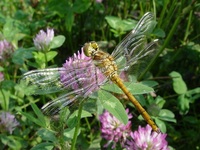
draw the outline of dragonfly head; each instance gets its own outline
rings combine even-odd
[[[97,43],[93,41],[92,42],[86,43],[84,44],[83,48],[84,54],[88,57],[94,56],[94,54],[97,50],[98,51],[99,48]]]

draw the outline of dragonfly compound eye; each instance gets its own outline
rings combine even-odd
[[[84,54],[88,57],[90,57],[92,52],[91,49],[91,44],[89,43],[85,43],[83,47]]]
[[[92,41],[91,44],[92,48],[96,51],[99,49],[98,44],[96,42]]]
[[[99,48],[98,49],[98,44],[95,42],[91,42],[89,43],[85,43],[85,45],[83,47],[84,54],[88,57],[91,57]]]

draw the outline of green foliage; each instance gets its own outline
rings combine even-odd
[[[57,36],[55,36],[50,46],[50,49],[53,49],[58,48],[63,45],[64,41],[65,41],[65,37],[61,35]],[[52,60],[54,58],[53,56]]]
[[[112,29],[111,28],[111,32],[113,32],[115,37],[121,36],[122,35],[133,28],[136,24],[137,23],[133,20],[123,20],[117,17],[113,16],[106,16],[105,18],[109,25]]]
[[[21,65],[23,65],[27,59],[29,59],[33,58],[33,51],[36,49],[32,48],[27,49],[25,48],[20,48],[16,50],[13,54],[12,60],[14,64]]]
[[[128,117],[126,112],[123,106],[116,97],[111,94],[110,93],[105,91],[99,90],[98,95],[99,98],[102,102],[102,104],[106,110],[107,110],[112,114],[119,120],[125,124],[129,123],[128,122]]]
[[[124,82],[124,83],[128,89],[133,95],[142,94],[146,94],[154,91],[153,88],[150,87],[140,83],[128,82]],[[122,92],[117,85],[108,84],[104,86],[103,85],[103,89],[108,91],[120,94],[123,94],[123,90]]]
[[[180,114],[187,114],[189,110],[190,106],[189,105],[190,103],[194,103],[196,99],[197,100],[200,96],[200,89],[199,87],[191,90],[188,90],[186,84],[183,80],[180,74],[176,72],[171,72],[170,75],[173,79],[173,88],[175,92],[179,95],[177,101],[178,99],[178,105],[180,112]]]
[[[132,120],[132,130],[135,131],[138,126],[145,123],[133,105],[128,102],[124,96],[122,91],[116,86],[109,84],[103,86],[103,90],[98,91],[97,95],[93,95],[86,101],[83,100],[83,106],[77,110],[70,112],[67,108],[62,110],[58,115],[48,117],[43,114],[39,107],[45,104],[51,99],[54,99],[59,95],[55,94],[49,94],[40,96],[36,95],[29,95],[33,93],[34,85],[26,87],[25,83],[18,82],[22,74],[30,70],[56,67],[62,65],[68,57],[78,50],[85,42],[94,41],[105,43],[106,51],[111,52],[114,48],[113,43],[119,43],[122,39],[136,24],[139,19],[148,11],[153,12],[156,16],[155,28],[150,37],[159,39],[158,53],[155,53],[145,67],[139,83],[125,82],[126,86],[151,116],[162,132],[167,133],[167,138],[169,145],[179,150],[190,149],[199,149],[200,131],[199,127],[200,123],[199,109],[200,91],[200,61],[200,44],[199,21],[200,3],[195,0],[183,0],[179,1],[171,0],[133,1],[128,0],[122,1],[109,1],[103,0],[102,4],[89,0],[81,0],[69,1],[63,0],[35,1],[1,0],[0,5],[1,9],[0,16],[0,40],[6,40],[12,44],[13,48],[13,54],[4,61],[0,61],[0,73],[3,73],[4,78],[0,83],[0,104],[1,112],[5,111],[10,112],[15,115],[17,120],[20,124],[12,134],[6,133],[0,133],[0,141],[1,149],[30,149],[34,150],[39,149],[70,149],[72,144],[77,149],[81,146],[82,149],[102,149],[103,147],[98,116],[105,108],[126,125],[128,119],[124,106],[126,106],[134,116]],[[55,36],[47,51],[38,51],[34,46],[33,39],[40,29],[44,30],[47,28],[53,28],[55,32]],[[137,120],[135,116],[139,116]]]

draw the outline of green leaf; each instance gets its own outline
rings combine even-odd
[[[149,93],[154,91],[153,88],[147,86],[143,84],[139,83],[128,82],[124,82],[125,85],[132,94],[135,95],[144,94]],[[115,84],[106,84],[106,85],[102,87],[104,89],[108,91],[109,91],[120,94],[124,94],[122,90]]]
[[[66,18],[65,21],[66,19],[65,24],[66,29],[68,32],[72,32],[71,31],[74,21],[74,14],[70,8],[66,14]]]
[[[91,5],[91,0],[76,0],[75,3],[74,3],[72,8],[73,12],[81,14],[79,13],[81,13],[85,12]]]
[[[36,62],[37,62],[38,68],[45,68],[46,63],[45,60],[47,60],[47,62],[52,60],[57,54],[58,53],[54,51],[50,51],[46,53],[44,53],[40,51],[36,52],[33,52],[34,57]]]
[[[141,81],[140,83],[149,87],[154,87],[158,85],[158,82],[154,81],[149,81],[145,80],[147,81]]]
[[[46,127],[46,124],[45,117],[41,111],[37,106],[35,103],[31,103],[31,106],[33,110],[37,116],[43,127]]]
[[[4,69],[1,65],[0,67],[0,72],[3,72],[4,70]]]
[[[139,83],[126,82],[124,83],[126,86],[130,91],[133,95],[148,94],[146,93],[154,92],[154,89],[150,87],[143,84]]]
[[[12,56],[12,62],[19,65],[23,65],[25,60],[28,59],[33,58],[33,54],[31,53],[36,49],[32,48],[27,49],[25,48],[20,48],[16,50],[15,50]]]
[[[10,96],[11,94],[9,90],[7,90],[1,89],[0,92],[0,104],[3,110],[8,110],[9,108],[10,100]]]
[[[97,97],[94,98],[90,97],[85,101],[84,100],[83,106],[83,110],[85,110],[90,113],[96,113],[97,107],[97,103],[96,105],[97,99]]]
[[[119,100],[114,96],[108,92],[101,90],[99,90],[98,93],[98,97],[102,103],[102,104],[107,111],[108,111],[120,121],[124,123],[125,124],[129,123],[128,122],[128,117],[126,112],[123,106]]]
[[[55,51],[50,51],[46,53],[47,57],[47,61],[51,61],[58,53]]]
[[[6,90],[10,90],[15,86],[15,82],[11,80],[3,80],[5,81],[1,82],[1,88]]]
[[[122,90],[115,84],[107,84],[103,86],[102,85],[102,89],[106,90],[107,91],[108,91],[120,94],[124,94]]]
[[[69,128],[74,128],[77,124],[77,120],[78,122],[77,118],[78,117],[74,115],[74,116],[71,115],[67,120],[67,124]]]
[[[136,21],[134,20],[129,19],[125,20],[123,20],[120,18],[113,16],[106,16],[105,18],[111,28],[111,30],[110,28],[111,32],[113,32],[115,37],[118,37],[126,33],[126,31],[128,31],[132,30],[135,25],[136,25]]]
[[[77,122],[78,110],[77,110],[73,112],[67,120],[67,125],[71,128],[75,127],[77,124]],[[82,109],[81,118],[90,117],[92,117],[92,114],[90,112],[83,110]]]
[[[81,114],[81,118],[90,117],[92,117],[92,114],[90,112],[83,110],[82,110]],[[71,117],[75,116],[78,116],[78,110],[74,111],[74,113],[69,117],[73,116]]]
[[[155,122],[158,127],[161,131],[162,133],[166,133],[166,127],[165,123],[161,120],[157,118],[155,118]]]
[[[176,119],[174,119],[175,116],[173,112],[169,110],[165,109],[161,109],[163,110],[160,110],[159,115],[159,119],[170,122],[172,122],[176,123]]]
[[[167,109],[164,109],[160,110],[159,116],[166,117],[174,118],[175,117],[174,113]]]
[[[2,134],[0,134],[1,143],[2,141],[3,145],[9,146],[7,147],[10,147],[6,149],[10,149],[9,148],[11,149],[20,150],[22,146],[20,142],[20,138],[15,136],[10,135],[12,136],[10,136],[6,135],[6,136]]]
[[[195,94],[199,94],[200,92],[200,87],[197,87],[197,88],[190,90],[187,91],[187,94],[191,95]]]
[[[181,75],[177,72],[174,71],[169,74],[172,78],[173,82],[173,87],[174,91],[178,94],[183,94],[187,92],[187,87],[184,81],[183,80]]]
[[[17,42],[22,39],[25,35],[26,34],[21,33],[26,30],[26,26],[23,26],[25,25],[21,22],[17,20],[15,20],[9,17],[8,18],[7,16],[6,21],[3,27],[3,32],[2,30],[4,37],[5,38],[9,41],[13,41],[11,42],[15,45],[16,44],[17,46]],[[20,32],[20,28],[23,27],[24,30],[21,30]]]
[[[82,109],[81,118],[92,117],[92,114],[90,112],[83,110]],[[78,109],[77,111],[77,116],[78,114]]]
[[[102,140],[100,137],[99,138],[92,141],[92,143],[91,143],[89,148],[87,149],[90,150],[100,150],[101,149],[101,145],[100,144]]]
[[[53,150],[54,144],[49,142],[44,142],[39,144],[38,144],[29,150]]]
[[[134,20],[129,19],[125,20],[123,20],[120,18],[113,16],[106,16],[105,18],[108,23],[110,27],[117,31],[122,31],[122,32],[131,30],[136,25],[136,21]]]
[[[178,101],[179,113],[183,115],[187,114],[189,110],[190,106],[189,105],[190,100],[186,97],[185,96],[183,93],[182,96],[181,94],[178,98]]]
[[[157,37],[164,38],[166,35],[164,31],[165,30],[159,29],[161,28],[156,28],[153,32],[153,34],[157,36]]]
[[[152,116],[158,116],[159,112],[160,114],[160,110],[159,106],[154,103],[154,104],[149,105],[147,108],[147,112]]]
[[[42,125],[44,125],[41,121],[34,117],[30,114],[25,112],[21,112],[22,116],[23,115],[31,121],[40,126],[45,128],[46,127]]]
[[[190,102],[190,103],[194,103],[196,99],[197,101],[200,97],[200,87],[196,88],[191,90],[189,90],[186,92],[186,96],[189,98]]]
[[[75,128],[67,128],[66,131],[65,129],[63,134],[66,138],[70,139],[73,139],[74,131],[75,133]],[[78,134],[79,136],[80,133],[80,129]]]
[[[120,29],[119,28],[119,26],[118,26],[120,22],[121,22],[123,21],[119,18],[114,16],[106,16],[105,18],[110,27],[116,30]]]
[[[40,129],[38,132],[37,130],[37,133],[43,140],[55,142],[57,141],[57,139],[54,132],[51,131],[43,128],[44,129]]]
[[[157,95],[155,103],[159,106],[160,109],[163,107],[166,101],[162,98],[162,97],[158,96]]]
[[[54,49],[59,47],[62,46],[63,42],[64,44],[65,38],[63,35],[58,35],[60,36],[56,36],[54,37],[52,43],[51,41],[50,49]]]

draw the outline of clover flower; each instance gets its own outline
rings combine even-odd
[[[102,3],[103,0],[96,0],[96,3]]]
[[[80,93],[84,93],[85,96],[87,96],[93,92],[99,89],[99,87],[98,83],[101,83],[105,78],[104,76],[97,67],[93,63],[91,58],[86,56],[85,55],[82,48],[81,53],[79,50],[76,55],[76,52],[73,57],[67,58],[69,59],[64,63],[61,71],[60,72],[60,79],[65,88],[70,88],[73,90],[79,90],[83,89],[86,91],[80,91]]]
[[[134,132],[131,133],[131,139],[126,141],[126,146],[125,146],[127,150],[169,150],[168,145],[168,144],[165,138],[166,138],[167,134],[158,133],[154,132],[152,132],[152,128],[148,125],[145,127],[143,127],[139,126],[138,130]]]
[[[8,131],[11,135],[14,130],[19,124],[17,120],[16,120],[14,115],[13,115],[8,112],[2,112],[0,115],[0,130],[1,132],[5,132]]]
[[[33,40],[34,42],[35,47],[39,50],[44,51],[48,51],[50,47],[50,45],[54,37],[54,30],[52,29],[47,28],[47,32],[46,32],[42,30],[39,31],[39,32]]]
[[[119,142],[123,148],[127,139],[130,135],[131,131],[131,121],[127,121],[129,122],[125,125],[122,123],[115,117],[107,111],[106,111],[101,115],[99,117],[101,124],[101,135],[104,139],[108,140],[107,144],[105,145],[104,146],[104,147],[108,147],[110,143],[113,143],[112,148],[115,148],[117,143]],[[128,118],[131,119],[132,117],[132,115],[128,113],[130,111],[127,108],[126,110],[127,114],[128,114]]]
[[[2,40],[1,42],[0,40],[0,61],[3,61],[9,58],[13,52],[14,50],[13,51],[13,46],[7,41],[6,40]]]

